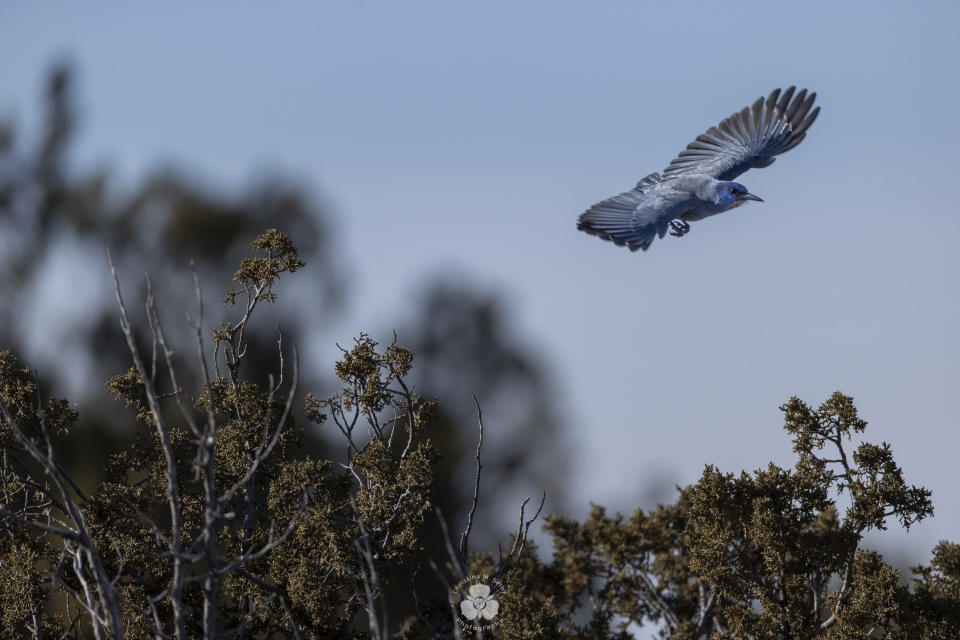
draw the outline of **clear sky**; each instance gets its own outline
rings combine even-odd
[[[707,461],[732,472],[793,459],[777,407],[793,393],[816,405],[837,388],[854,396],[876,439],[890,441],[909,481],[933,488],[937,517],[894,539],[915,549],[919,560],[940,537],[960,540],[960,503],[957,499],[958,419],[958,182],[960,138],[960,4],[953,2],[770,3],[658,2],[351,2],[247,4],[243,3],[1,3],[0,13],[0,112],[28,126],[35,122],[41,76],[51,61],[66,54],[77,62],[83,119],[77,164],[105,163],[130,182],[163,160],[183,161],[220,185],[238,185],[273,166],[292,171],[332,203],[359,285],[337,339],[380,326],[427,275],[452,271],[505,291],[524,332],[544,348],[567,397],[577,459],[575,500],[632,509],[655,477],[682,484],[695,481]],[[742,175],[741,181],[766,200],[697,224],[684,239],[665,238],[638,255],[575,231],[575,219],[588,205],[630,187],[647,172],[660,170],[697,134],[775,87],[792,84],[816,89],[823,112],[804,142],[769,168]]]

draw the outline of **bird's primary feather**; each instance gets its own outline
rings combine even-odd
[[[699,136],[669,164],[663,173],[664,178],[690,173],[705,174],[720,180],[732,180],[750,169],[769,166],[775,160],[775,156],[791,149],[803,140],[807,130],[819,114],[820,107],[811,110],[817,93],[808,94],[806,88],[795,94],[795,86],[783,91],[775,89],[766,99],[760,98],[753,105],[733,114]]]

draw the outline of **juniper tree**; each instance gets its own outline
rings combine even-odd
[[[933,513],[929,490],[907,484],[888,444],[861,443],[851,449],[852,439],[867,429],[850,397],[837,392],[815,410],[796,397],[781,407],[798,458],[791,469],[771,464],[752,473],[725,473],[708,464],[698,482],[679,491],[677,502],[648,511],[638,510],[629,517],[610,515],[597,505],[583,523],[560,517],[548,518],[547,529],[553,540],[556,555],[550,564],[533,563],[517,583],[543,586],[538,590],[525,589],[525,611],[550,610],[567,623],[572,637],[624,637],[632,625],[657,624],[660,637],[680,640],[739,638],[773,639],[852,638],[952,638],[960,626],[960,581],[959,546],[944,541],[938,546],[930,567],[915,567],[913,588],[901,585],[901,575],[877,553],[860,546],[866,531],[885,529],[892,521],[906,528]],[[504,622],[518,629],[511,637],[531,637],[522,614],[504,606]],[[848,506],[838,507],[839,496],[847,496]]]

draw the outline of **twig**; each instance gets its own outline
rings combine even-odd
[[[483,440],[484,431],[484,427],[481,408],[475,395],[473,397],[477,410],[477,414],[479,433],[475,457],[476,463],[474,490],[466,525],[460,539],[459,549],[460,555],[464,562],[468,559],[469,551],[469,538],[473,525],[474,518],[479,501],[480,481],[482,467],[480,454]]]

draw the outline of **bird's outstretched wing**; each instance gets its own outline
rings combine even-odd
[[[795,86],[784,91],[776,89],[765,99],[761,97],[752,106],[747,107],[725,119],[717,127],[712,127],[702,134],[674,159],[662,173],[665,179],[682,174],[694,173],[707,174],[719,180],[732,180],[749,169],[770,166],[778,155],[794,147],[804,139],[807,130],[817,117],[820,107],[811,110],[817,93],[807,94],[806,88],[795,94]]]

